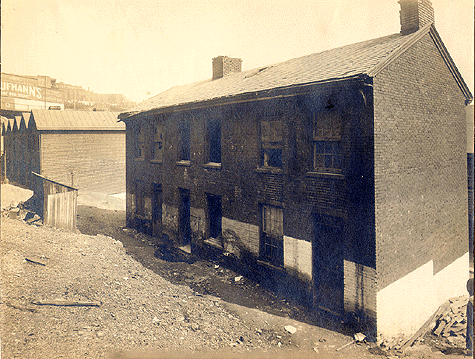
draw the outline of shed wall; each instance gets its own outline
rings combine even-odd
[[[40,141],[41,147],[41,174],[55,181],[66,184],[84,191],[100,192],[110,194],[125,192],[125,132],[103,131],[85,132],[77,131],[75,132],[42,132]]]

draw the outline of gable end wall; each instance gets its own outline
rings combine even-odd
[[[375,190],[376,262],[378,277],[378,331],[410,333],[418,328],[444,299],[456,295],[462,295],[468,273],[451,272],[453,284],[446,286],[441,285],[449,269],[457,271],[465,266],[465,257],[468,250],[467,207],[466,127],[464,97],[428,33],[377,76],[374,80],[374,128]],[[407,290],[400,304],[412,306],[412,310],[407,308],[385,307],[391,301],[398,301],[390,292],[399,290],[398,285],[406,280],[413,284],[420,280],[421,286],[414,285],[410,294],[407,283],[402,290]],[[407,322],[398,314],[401,310],[416,319],[407,318]],[[401,323],[391,322],[391,316],[398,319]]]

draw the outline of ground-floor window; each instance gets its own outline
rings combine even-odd
[[[283,209],[279,207],[268,205],[261,205],[261,219],[262,223],[261,228],[261,237],[260,256],[262,260],[276,266],[283,266],[284,257],[283,242]]]

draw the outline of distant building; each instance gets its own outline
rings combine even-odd
[[[433,8],[429,0],[400,0],[401,33],[374,39],[252,70],[241,72],[241,60],[222,56],[213,59],[213,79],[173,88],[146,101],[119,116],[127,125],[127,225],[158,236],[164,231],[178,242],[206,254],[217,250],[235,255],[244,266],[264,268],[279,278],[292,278],[310,297],[315,308],[323,308],[342,316],[357,316],[370,334],[388,337],[414,333],[447,298],[466,294],[469,257],[467,214],[466,108],[473,98],[434,26]]]
[[[71,85],[59,82],[48,76],[22,76],[11,74],[1,73],[1,108],[3,113],[14,115],[20,115],[21,112],[30,111],[34,109],[46,109],[96,110],[118,112],[123,111],[135,104],[127,100],[124,95],[118,94],[97,94],[92,91],[84,89],[80,86]]]
[[[117,114],[105,111],[80,111],[32,110],[31,113],[25,113],[10,120],[5,128],[6,175],[9,180],[27,186],[31,184],[31,172],[37,173],[51,180],[83,191],[100,192],[110,194],[125,192],[125,127],[122,122],[118,122]]]

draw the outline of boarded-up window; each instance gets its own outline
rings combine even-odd
[[[343,164],[343,160],[341,138],[341,130],[342,122],[340,117],[330,113],[326,114],[321,114],[315,117],[314,122],[313,144],[314,148],[314,169],[320,171],[340,172]]]
[[[261,166],[268,167],[275,167],[282,168],[283,137],[283,125],[282,121],[261,121]]]
[[[152,160],[159,163],[163,162],[163,137],[162,126],[158,125],[154,125],[154,131],[152,144],[151,149],[151,154]]]
[[[262,205],[261,209],[262,215],[261,245],[260,255],[261,259],[276,266],[283,266],[284,253],[283,248],[283,209],[281,208],[269,205]]]

